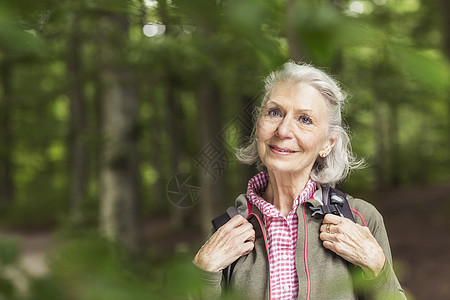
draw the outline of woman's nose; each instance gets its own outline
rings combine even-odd
[[[292,118],[285,116],[279,124],[277,129],[276,134],[279,138],[284,139],[289,139],[293,138],[293,125]]]

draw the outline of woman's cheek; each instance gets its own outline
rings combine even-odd
[[[268,139],[270,138],[270,136],[274,130],[275,124],[270,124],[269,122],[265,122],[261,120],[257,123],[256,132],[256,136],[260,142]]]

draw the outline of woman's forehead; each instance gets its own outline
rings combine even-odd
[[[269,105],[286,106],[292,106],[299,109],[312,109],[316,110],[321,108],[322,105],[325,109],[326,102],[325,97],[315,88],[309,84],[300,82],[300,83],[293,82],[287,81],[289,82],[282,82],[274,86],[268,96],[265,106]]]
[[[316,93],[320,95],[320,92],[312,85],[308,83],[300,81],[288,80],[284,81],[282,81],[275,84],[271,89],[269,93],[269,98],[274,94],[280,94],[294,96],[298,93],[307,91],[311,93]]]

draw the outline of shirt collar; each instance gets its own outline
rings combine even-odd
[[[261,196],[265,191],[268,185],[269,181],[269,176],[267,172],[261,172],[250,179],[248,183],[247,190],[247,197],[250,203],[254,205],[266,216],[273,216],[281,214],[273,205],[264,200]],[[311,179],[309,179],[304,189],[294,200],[293,206],[292,210],[296,211],[298,205],[306,201],[312,197],[317,188],[316,182]]]

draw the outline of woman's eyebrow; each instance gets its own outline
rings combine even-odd
[[[311,109],[307,108],[295,108],[295,112],[298,113],[303,113],[305,112],[311,113],[315,112]],[[266,104],[266,106],[270,104],[272,104],[276,106],[277,107],[283,107],[283,106],[279,104],[275,101],[273,100],[269,100]]]
[[[276,106],[280,106],[278,103],[272,100],[269,100],[266,104],[266,105],[270,104],[274,104]]]
[[[299,108],[295,110],[297,113],[300,112],[305,112],[311,113],[315,112],[311,109],[305,108]]]

